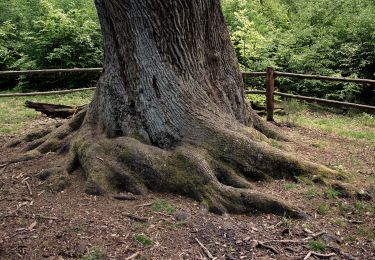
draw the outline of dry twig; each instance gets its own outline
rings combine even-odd
[[[200,246],[203,250],[207,257],[212,260],[215,259],[216,259],[204,245],[196,238],[195,239]]]
[[[137,252],[127,258],[124,260],[130,260],[134,259],[140,255],[140,252]]]
[[[327,258],[332,257],[337,255],[335,253],[323,254],[312,251],[310,251],[304,258],[304,260],[310,259],[309,258],[313,255],[314,255],[321,258]]]
[[[149,219],[147,218],[137,216],[132,214],[126,213],[125,212],[124,216],[128,217],[128,218],[136,221],[145,223],[148,222]]]
[[[24,181],[27,188],[30,196],[32,196],[33,195],[32,190],[30,184],[26,181]]]

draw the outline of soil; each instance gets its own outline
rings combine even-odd
[[[49,153],[41,159],[9,165],[0,169],[0,259],[128,259],[160,259],[210,259],[210,254],[217,259],[303,259],[311,251],[336,259],[375,259],[375,208],[374,201],[359,201],[352,199],[330,197],[327,188],[303,182],[274,181],[257,183],[257,189],[286,199],[303,209],[312,216],[307,220],[294,220],[274,215],[260,214],[256,212],[246,215],[225,215],[221,216],[210,213],[196,202],[186,198],[168,194],[159,194],[151,193],[143,197],[131,196],[132,200],[119,200],[110,195],[96,197],[87,195],[83,191],[84,178],[79,170],[73,173],[69,180],[70,185],[62,192],[51,192],[48,181],[42,181],[36,177],[41,170],[61,164],[63,159],[60,154]],[[360,188],[368,188],[375,183],[375,147],[364,142],[354,141],[312,129],[281,127],[281,131],[285,132],[293,141],[285,143],[277,143],[280,148],[303,155],[309,159],[350,173],[352,177],[352,184]],[[16,136],[4,135],[0,136],[1,160],[16,158],[22,153],[20,148],[6,148],[6,144],[24,134],[20,133]],[[43,118],[34,122],[31,128],[43,127],[52,120]],[[310,259],[318,259],[322,257],[312,254]]]

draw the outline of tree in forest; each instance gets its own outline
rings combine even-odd
[[[97,85],[97,89],[93,100],[86,110],[78,113],[68,122],[54,130],[28,135],[26,148],[27,152],[20,161],[39,157],[48,152],[69,152],[69,161],[66,167],[55,168],[55,174],[60,171],[60,182],[80,166],[86,178],[85,191],[95,195],[125,191],[141,195],[148,191],[169,192],[188,196],[206,205],[212,212],[221,213],[225,212],[242,213],[255,210],[298,217],[306,216],[303,212],[285,201],[257,191],[252,181],[275,179],[294,179],[300,176],[306,176],[324,182],[328,182],[338,177],[338,173],[324,166],[313,163],[272,147],[270,138],[285,139],[274,126],[263,121],[245,103],[242,77],[222,13],[219,0],[95,0],[104,39],[104,70]]]

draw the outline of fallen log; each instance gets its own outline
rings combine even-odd
[[[79,112],[84,109],[88,105],[77,106],[73,106],[61,105],[45,103],[41,103],[29,101],[25,101],[25,106],[28,108],[35,109],[35,110],[44,114],[49,117],[56,118],[68,118]]]

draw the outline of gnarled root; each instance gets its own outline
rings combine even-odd
[[[45,154],[51,152],[56,152],[63,153],[68,151],[70,143],[77,131],[81,126],[86,114],[86,110],[84,110],[74,116],[68,122],[64,124],[60,124],[52,125],[44,129],[27,134],[24,138],[16,140],[6,146],[10,147],[23,146],[22,150],[24,153],[21,157],[5,162],[4,165],[9,165],[15,163],[27,161],[37,159],[41,157]]]
[[[127,191],[137,194],[143,194],[148,191],[171,192],[190,197],[205,204],[212,211],[218,213],[228,212],[233,213],[243,213],[253,211],[258,211],[272,213],[294,217],[306,217],[307,215],[297,208],[279,199],[256,191],[250,180],[261,179],[266,176],[277,177],[268,171],[278,167],[285,173],[280,177],[285,177],[287,169],[283,165],[272,168],[258,165],[261,161],[254,161],[249,152],[238,149],[238,143],[232,136],[230,145],[235,145],[238,152],[232,153],[225,147],[218,147],[206,142],[201,147],[184,143],[172,150],[164,150],[130,137],[120,137],[113,139],[98,136],[94,139],[90,131],[86,131],[74,141],[71,151],[71,163],[68,171],[74,170],[73,165],[81,165],[87,177],[85,192],[97,195],[107,192]],[[329,169],[319,167],[311,164],[311,169],[297,169],[297,173],[305,173],[316,168],[331,173]],[[257,153],[270,154],[265,145],[258,147]],[[253,147],[255,143],[246,143],[247,147]],[[246,152],[247,156],[236,154]],[[280,164],[281,158],[274,163]],[[210,149],[203,146],[214,147]],[[290,168],[296,165],[291,164]]]
[[[217,128],[210,126],[209,130],[197,140],[191,139],[180,143],[174,148],[169,150],[159,148],[136,137],[126,137],[108,138],[96,130],[96,125],[89,122],[82,123],[86,112],[81,112],[68,122],[43,136],[29,137],[25,149],[27,158],[35,158],[49,152],[69,152],[69,164],[63,168],[55,168],[42,171],[38,177],[42,179],[46,179],[52,176],[48,181],[51,191],[59,191],[69,185],[67,173],[72,173],[77,166],[82,168],[86,178],[85,191],[90,194],[99,195],[108,192],[117,192],[126,191],[136,194],[143,194],[149,191],[170,192],[190,197],[205,205],[212,211],[218,213],[230,212],[235,213],[243,213],[253,211],[272,213],[300,218],[308,216],[303,212],[285,201],[260,192],[256,188],[252,181],[275,179],[293,179],[300,176],[308,176],[322,183],[327,184],[333,180],[343,178],[338,173],[326,167],[306,161],[293,155],[281,151],[269,145],[269,139],[263,134],[253,128],[248,128],[241,125],[235,126],[230,129]]]

